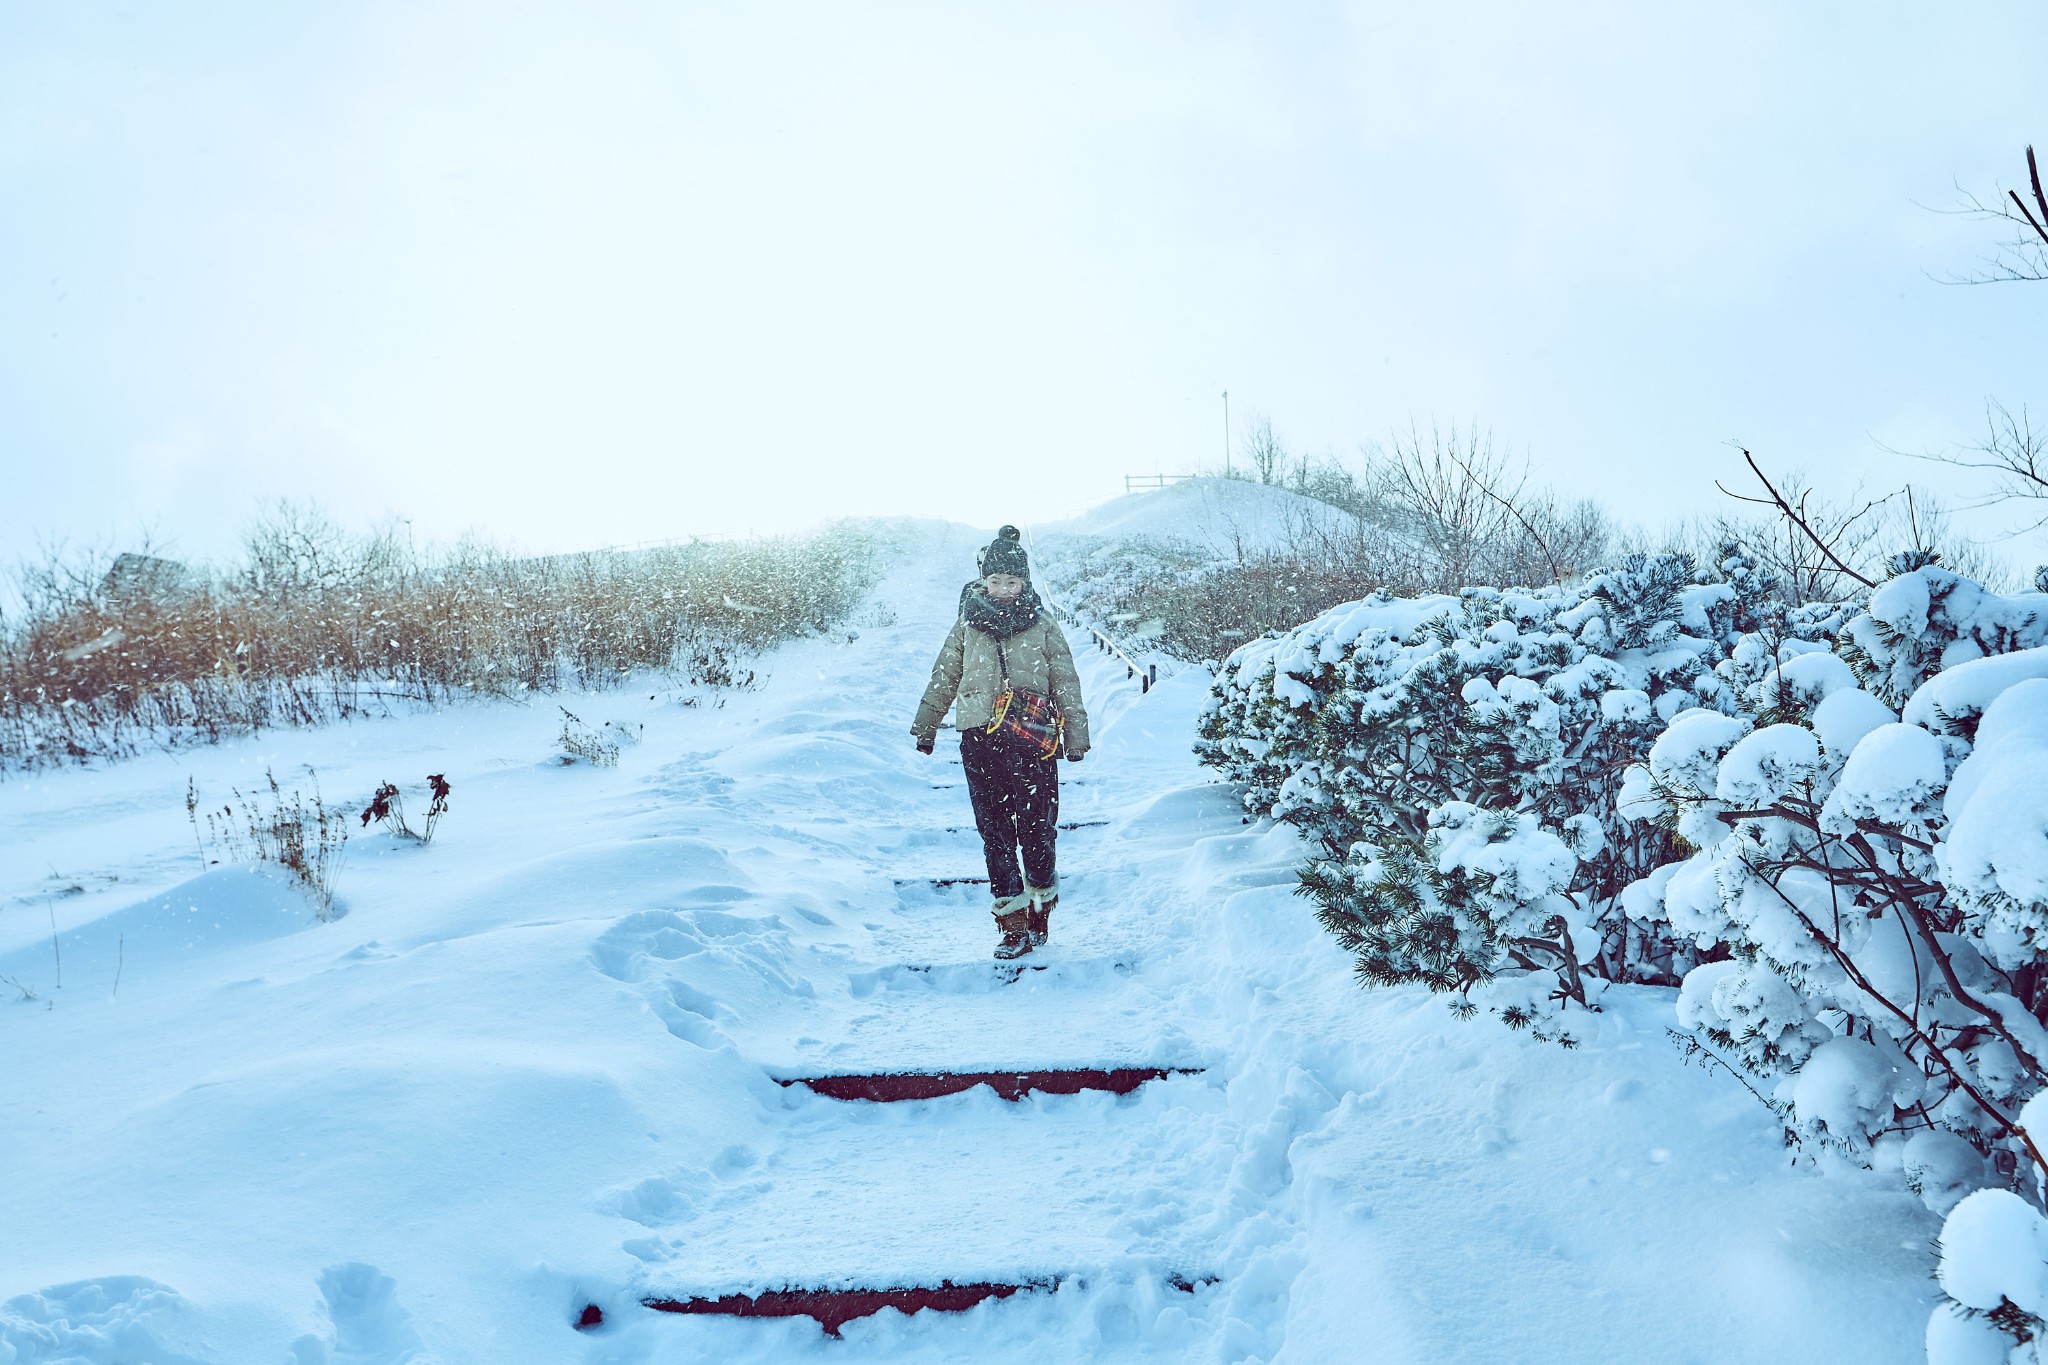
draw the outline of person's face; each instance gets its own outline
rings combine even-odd
[[[1002,601],[1013,600],[1020,595],[1025,585],[1025,581],[1021,576],[1004,573],[994,573],[986,576],[984,580],[985,589],[992,598]]]

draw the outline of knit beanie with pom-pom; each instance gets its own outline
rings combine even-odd
[[[977,562],[981,575],[985,577],[996,574],[1010,574],[1029,580],[1030,572],[1027,554],[1022,544],[1018,528],[1012,525],[1004,525],[994,540],[977,554]]]

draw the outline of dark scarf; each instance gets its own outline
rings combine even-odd
[[[1007,603],[996,603],[979,580],[967,582],[961,593],[960,614],[969,627],[989,635],[998,641],[1008,639],[1037,624],[1043,603],[1028,581],[1018,597]]]

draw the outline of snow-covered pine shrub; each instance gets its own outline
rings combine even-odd
[[[2048,597],[2002,597],[1932,565],[1895,576],[1839,632],[1837,653],[1785,651],[1751,689],[1746,716],[1696,710],[1676,717],[1632,778],[1628,813],[1670,827],[1695,851],[1654,886],[1667,923],[1703,950],[1725,949],[1733,960],[1695,969],[1680,997],[1681,1021],[1705,1033],[1763,1081],[1794,1134],[1862,1156],[1879,1137],[1931,1127],[1957,1133],[2011,1162],[2034,1161],[2011,1116],[2046,1079],[2042,956],[2048,925],[2048,801],[2040,780],[2048,734]]]
[[[1749,1073],[1794,1138],[1868,1161],[1896,1159],[1909,1184],[1950,1221],[1943,1235],[1943,1278],[1956,1302],[1980,1318],[1943,1310],[1929,1331],[1932,1359],[1974,1360],[1963,1343],[1980,1328],[2004,1332],[2007,1346],[2037,1331],[2046,1301],[2030,1285],[2048,1284],[2048,1242],[2002,1281],[1978,1271],[2015,1247],[2008,1204],[1964,1193],[1982,1182],[2048,1174],[2048,1130],[2036,1136],[2026,1114],[2048,1124],[2048,1108],[2032,1102],[2048,1081],[2048,594],[1998,595],[1931,563],[1907,561],[1839,631],[1833,653],[1781,651],[1751,688],[1746,716],[1699,710],[1678,714],[1632,778],[1627,812],[1674,830],[1694,851],[1645,886],[1673,931],[1729,959],[1695,967],[1680,992],[1680,1018]]]
[[[1948,1208],[1938,1244],[1937,1280],[1949,1300],[1933,1310],[1926,1336],[1928,1365],[2048,1365],[2048,1221],[2039,1209],[2044,1184],[2037,1178],[2024,1196],[2013,1188],[1973,1188]],[[2021,1126],[2033,1132],[2048,1132],[2048,1099],[2038,1095],[2020,1111]],[[1974,1167],[1965,1167],[1969,1186],[1982,1184],[1980,1159]],[[1961,1155],[1966,1161],[1978,1154],[1966,1147]]]
[[[1588,979],[1673,981],[1698,959],[1652,916],[1638,884],[1679,853],[1671,830],[1620,815],[1625,778],[1672,716],[1691,709],[1733,709],[1742,666],[1730,655],[1747,628],[1771,622],[1784,635],[1817,625],[1769,611],[1770,580],[1731,548],[1709,576],[1684,555],[1634,556],[1581,585],[1533,590],[1469,589],[1458,597],[1368,598],[1237,650],[1221,669],[1198,732],[1197,755],[1241,785],[1247,810],[1299,825],[1324,851],[1302,871],[1303,888],[1371,985],[1418,981],[1550,1037],[1570,1038],[1559,1010],[1590,1002]]]
[[[1969,659],[2006,653],[2039,644],[2048,630],[2038,593],[2004,597],[1935,564],[1914,562],[1926,557],[1910,553],[1894,556],[1889,565],[1895,574],[1870,600],[1868,610],[1844,626],[1836,649],[1851,665],[1863,687],[1895,710],[1904,706],[1926,680],[1941,669]]]
[[[1242,785],[1248,810],[1297,823],[1324,845],[1302,880],[1369,982],[1418,981],[1568,1039],[1559,1003],[1591,999],[1569,964],[1593,977],[1682,980],[1676,1010],[1693,1046],[1711,1045],[1781,1117],[1792,1140],[1892,1167],[1946,1221],[1940,1276],[1951,1297],[1929,1324],[1932,1365],[2048,1358],[2048,1221],[2038,1212],[2048,1158],[2048,942],[2048,592],[2001,596],[1919,557],[1904,559],[1861,608],[1774,606],[1769,582],[1736,554],[1700,583],[1678,561],[1636,559],[1576,590],[1468,591],[1457,599],[1366,599],[1237,650],[1220,672],[1197,741],[1202,759]]]

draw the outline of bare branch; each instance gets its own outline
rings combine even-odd
[[[1974,275],[1949,277],[1945,282],[1959,284],[1979,284],[2005,282],[2036,282],[2048,280],[2048,193],[2044,193],[2034,151],[2030,144],[2026,150],[2029,183],[2038,215],[2017,190],[2009,190],[1987,202],[1959,186],[1960,207],[1941,211],[2006,222],[2020,230],[2017,238],[2001,245],[2001,255],[1985,259],[1982,272]]]
[[[1753,473],[1769,494],[1770,502],[1777,507],[1781,515],[1801,532],[1835,569],[1867,588],[1876,586],[1875,581],[1857,572],[1841,559],[1828,539],[1821,537],[1794,506],[1782,496],[1746,448],[1737,447]],[[1871,503],[1837,528],[1835,538],[1850,524],[1870,510],[1876,503]],[[1761,503],[1763,499],[1739,498],[1744,501]]]
[[[1502,507],[1528,534],[1543,554],[1551,569],[1554,582],[1561,585],[1565,577],[1548,542],[1534,527],[1516,504],[1494,490],[1487,480],[1472,469],[1453,447],[1450,457],[1484,495]]]
[[[2042,184],[2033,147],[2030,143],[2025,150],[2028,165],[2030,181],[2036,203],[2041,208],[2043,220],[2048,220],[2048,195],[2044,195]],[[2037,230],[2041,232],[2044,240],[2048,240],[2048,229],[2042,229],[2037,224]]]
[[[2041,236],[2044,242],[2048,242],[2048,228],[2044,228],[2015,191],[2008,190],[2008,195],[2027,224],[2033,228],[2037,234]]]
[[[2048,431],[2035,432],[2028,410],[2022,406],[2017,415],[1993,399],[1986,404],[1986,434],[1979,444],[1941,452],[1890,452],[1960,469],[1986,472],[1992,475],[1989,489],[1959,506],[1974,510],[2016,502],[2036,503],[2048,508]],[[2041,515],[1997,538],[2008,540],[2048,526],[2048,509]]]

